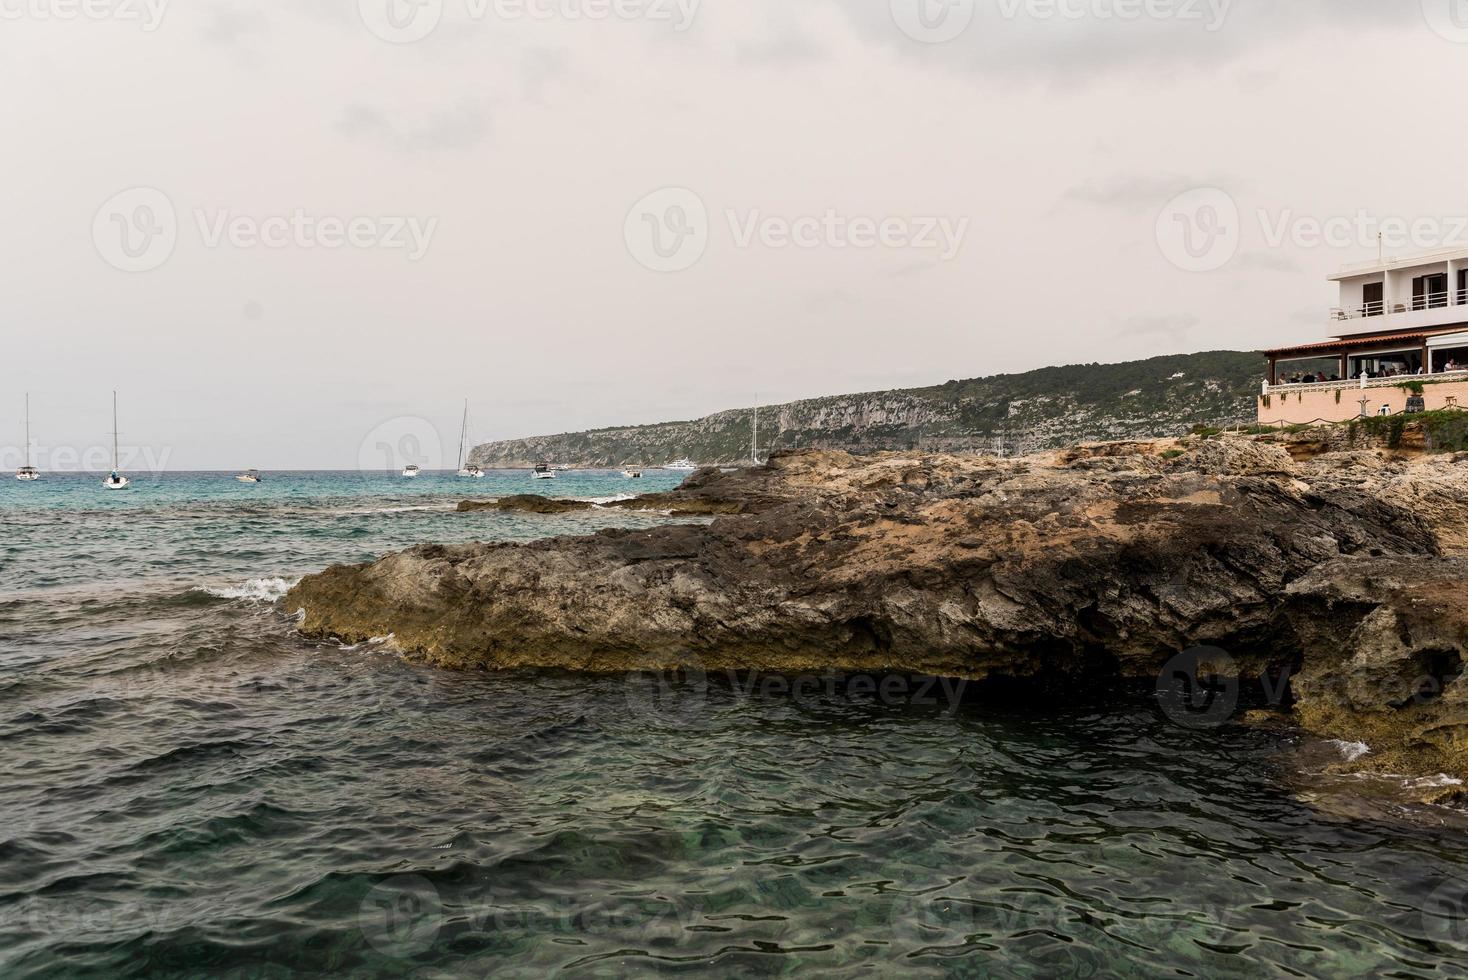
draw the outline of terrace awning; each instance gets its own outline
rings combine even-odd
[[[1415,331],[1391,334],[1381,334],[1361,338],[1336,340],[1266,351],[1266,356],[1275,359],[1283,359],[1296,356],[1327,356],[1333,353],[1341,353],[1368,348],[1380,347],[1385,344],[1409,343],[1419,347],[1431,335],[1419,330]]]

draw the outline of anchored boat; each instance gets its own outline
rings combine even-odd
[[[458,476],[463,478],[484,479],[485,475],[484,471],[478,466],[466,460],[468,413],[468,400],[465,401],[458,460],[459,462]]]
[[[38,469],[31,465],[31,447],[29,423],[29,393],[25,397],[25,434],[24,465],[18,469],[15,475],[17,480],[25,482],[33,482],[39,480],[41,475]]]
[[[130,486],[130,480],[120,473],[118,462],[118,439],[119,435],[117,421],[117,392],[113,391],[113,412],[114,420],[112,434],[113,439],[112,456],[112,470],[104,481],[103,487],[110,490],[121,490]]]

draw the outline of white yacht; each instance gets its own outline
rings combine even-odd
[[[31,482],[39,480],[41,475],[38,469],[31,465],[31,445],[29,425],[29,397],[27,392],[25,400],[26,409],[25,414],[25,434],[24,465],[17,470],[15,475],[17,480],[25,482]]]
[[[117,394],[114,390],[114,421],[112,434],[113,438],[112,469],[108,476],[104,481],[103,487],[110,490],[118,490],[127,488],[131,484],[127,477],[121,474],[118,465],[118,440],[117,411]]]
[[[643,471],[639,468],[628,468],[622,470],[623,477],[629,479],[643,479]]]
[[[556,473],[553,467],[549,463],[543,462],[536,465],[531,473],[531,478],[540,480],[556,478]]]
[[[678,460],[671,462],[662,467],[666,470],[681,472],[693,472],[700,468],[697,464],[687,458],[683,458]]]
[[[468,400],[465,401],[458,460],[459,466],[457,475],[462,478],[484,479],[485,475],[484,471],[478,466],[466,460],[466,451],[468,444],[467,430],[468,420]]]
[[[238,474],[235,478],[238,482],[256,484],[263,482],[261,475],[258,470],[251,469]]]
[[[401,475],[405,478],[416,478],[420,475],[421,471],[420,467],[415,464],[408,464],[403,470]]]

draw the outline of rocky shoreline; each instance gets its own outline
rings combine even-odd
[[[554,668],[600,672],[687,668],[785,673],[894,672],[1054,687],[1116,678],[1157,679],[1164,707],[1192,725],[1236,722],[1244,712],[1214,713],[1245,682],[1272,692],[1266,720],[1370,748],[1340,769],[1468,778],[1468,683],[1460,679],[1468,631],[1468,456],[1433,454],[1409,438],[1389,450],[1341,427],[1291,435],[1105,443],[1007,461],[969,456],[811,452],[777,455],[765,468],[698,472],[676,491],[609,504],[715,520],[524,544],[424,545],[368,564],[334,567],[300,582],[284,600],[307,635],[356,642],[391,634],[406,654],[440,666],[467,669]],[[539,498],[513,498],[460,510],[560,508]]]

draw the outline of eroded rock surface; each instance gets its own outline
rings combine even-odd
[[[899,670],[967,678],[1082,679],[1092,676],[1153,677],[1177,652],[1205,644],[1227,649],[1245,675],[1292,673],[1297,720],[1329,737],[1370,742],[1376,761],[1406,770],[1468,773],[1468,690],[1458,678],[1468,627],[1463,591],[1468,565],[1454,557],[1468,544],[1468,463],[1456,457],[1413,458],[1358,449],[1297,452],[1280,439],[1229,438],[1088,446],[1016,460],[892,454],[858,458],[835,452],[787,453],[760,469],[696,473],[680,490],[623,503],[673,513],[727,515],[701,526],[675,525],[513,545],[423,546],[364,565],[332,568],[297,585],[285,602],[305,611],[302,630],[354,642],[391,633],[407,652],[442,666],[465,668],[553,667],[600,672],[681,666],[774,671]],[[1422,677],[1436,677],[1437,694],[1413,695]]]

